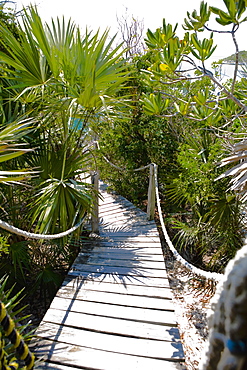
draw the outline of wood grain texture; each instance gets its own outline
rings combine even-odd
[[[104,370],[142,369],[183,370],[184,354],[178,331],[171,293],[158,232],[154,221],[147,221],[147,215],[124,198],[115,194],[108,194],[103,189],[102,193],[104,200],[99,200],[99,236],[86,241],[52,302],[37,331],[37,342],[35,346],[35,351],[38,356],[44,355],[44,361],[38,369],[56,370],[87,369]]]
[[[127,284],[123,285],[122,283],[118,284],[117,283],[113,284],[108,282],[102,281],[99,282],[95,281],[84,281],[80,278],[76,277],[67,276],[62,285],[61,290],[63,286],[68,286],[72,291],[76,290],[78,293],[82,291],[83,292],[89,290],[100,292],[111,292],[120,294],[125,295],[134,295],[146,297],[162,298],[166,299],[167,298],[172,298],[172,294],[167,279],[167,284],[161,287],[147,286],[140,285],[136,284]]]
[[[84,348],[88,348],[115,353],[133,355],[143,357],[158,359],[169,360],[173,358],[174,360],[179,361],[183,355],[181,343],[175,341],[171,342],[162,340],[155,340],[124,336],[86,330],[75,327],[72,328],[65,325],[59,325],[52,323],[43,323],[42,333],[40,328],[37,334],[45,335],[45,338],[50,340]]]
[[[59,310],[50,308],[45,316],[44,321],[48,323],[54,323],[60,325],[65,325],[72,328],[75,327],[82,329],[98,332],[119,335],[127,337],[133,337],[147,339],[163,340],[171,342],[175,340],[179,341],[179,332],[177,327],[160,325],[161,324],[154,325],[151,323],[140,322],[128,320],[121,318],[104,317],[104,321],[101,316],[97,315],[81,313],[70,311],[69,313],[64,310]]]
[[[152,369],[159,370],[185,370],[185,367],[180,363],[176,361],[170,361],[162,359],[156,359],[148,357],[137,356],[111,352],[86,347],[82,347],[65,343],[49,341],[50,340],[44,340],[41,347],[37,350],[37,354],[44,357],[47,361],[40,369],[59,370],[81,369],[104,370],[124,370],[128,369],[133,370],[148,370]],[[65,369],[59,366],[66,366]]]

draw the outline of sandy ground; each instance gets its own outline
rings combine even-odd
[[[187,370],[198,370],[198,366],[201,359],[208,335],[207,314],[210,307],[210,300],[213,294],[213,287],[204,284],[189,273],[187,269],[183,267],[180,263],[176,262],[170,254],[166,258],[166,264],[171,287],[173,291],[174,297],[175,310],[181,338],[183,344],[186,360],[185,365]]]

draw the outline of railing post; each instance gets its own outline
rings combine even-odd
[[[91,176],[91,181],[93,185],[93,187],[96,193],[96,196],[92,211],[92,217],[91,221],[92,227],[92,232],[96,234],[100,233],[99,232],[99,197],[97,196],[99,189],[99,172],[95,171]]]
[[[148,195],[147,214],[147,218],[148,220],[152,220],[154,219],[155,207],[155,174],[154,169],[155,165],[152,163],[150,165],[149,186],[148,191]]]

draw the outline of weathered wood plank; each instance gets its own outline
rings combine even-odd
[[[119,259],[128,260],[132,257],[135,261],[135,259],[142,261],[146,260],[149,261],[155,261],[164,262],[164,258],[160,248],[156,247],[151,248],[145,247],[138,247],[134,249],[132,245],[128,248],[124,248],[126,247],[121,248],[121,243],[118,247],[116,244],[108,245],[106,243],[100,247],[96,247],[92,250],[88,249],[84,249],[79,253],[78,258],[81,259],[81,257],[90,258],[90,257],[94,258],[94,256],[98,256],[103,258],[105,257],[112,256],[113,260],[114,258]]]
[[[37,336],[47,339],[64,343],[80,347],[84,347],[116,353],[161,359],[166,360],[171,359],[179,361],[184,357],[182,347],[180,342],[171,342],[139,338],[128,337],[117,335],[91,331],[75,328],[71,329],[70,327],[44,322],[41,328],[37,330]]]
[[[103,213],[107,218],[110,217],[116,213],[121,213],[125,215],[139,215],[139,216],[147,219],[147,214],[142,211],[134,206],[133,204],[124,202],[125,203],[114,204],[113,202],[112,206],[103,206],[105,205],[100,206],[100,211],[99,211],[102,218]],[[107,213],[105,212],[108,211]]]
[[[158,235],[156,224],[152,223],[150,226],[150,221],[146,220],[146,219],[144,216],[140,217],[141,216],[136,217],[135,215],[134,219],[130,218],[131,223],[125,224],[123,222],[123,225],[117,227],[124,230],[129,229],[129,230],[144,229],[155,231],[157,234]],[[104,219],[103,218],[102,224],[102,228],[106,228],[106,229],[111,226],[110,223],[104,223]]]
[[[72,370],[72,369],[74,370],[74,365],[70,366],[65,366],[61,364],[49,363],[45,362],[41,362],[40,364],[35,366],[35,369],[40,370]],[[87,369],[85,368],[81,368],[80,366],[80,369]]]
[[[115,334],[129,337],[133,337],[147,339],[163,340],[172,342],[173,340],[179,341],[179,330],[175,327],[159,325],[159,324],[154,325],[149,323],[144,323],[136,322],[124,319],[112,318],[105,317],[94,315],[75,312],[69,312],[61,310],[49,309],[46,314],[43,320],[45,322],[53,323],[59,325],[65,325],[71,327],[72,331],[74,327],[108,334]]]
[[[40,349],[36,352],[40,356],[44,355],[49,358],[49,361],[53,363],[51,366],[60,366],[60,364],[66,365],[73,364],[79,369],[106,370],[127,370],[125,369],[136,370],[152,369],[159,370],[183,370],[186,368],[178,362],[169,361],[138,356],[129,355],[105,351],[61,343],[47,340],[43,342],[44,350]],[[55,369],[68,370],[59,367],[55,368]],[[53,368],[47,367],[45,369],[53,370]],[[57,362],[57,365],[53,364]]]
[[[103,233],[109,233],[107,234],[113,233],[119,235],[123,234],[125,236],[129,234],[133,235],[135,237],[151,236],[158,237],[159,239],[159,234],[157,230],[158,229],[151,228],[147,225],[141,219],[141,221],[137,223],[137,220],[125,220],[118,222],[120,220],[115,218],[111,223],[106,225],[104,224],[100,224],[99,228],[102,234]],[[132,225],[132,221],[133,223],[133,227],[128,227],[131,226]],[[127,228],[126,224],[129,224]]]
[[[155,223],[150,223],[147,219],[145,214],[141,213],[141,211],[136,211],[135,208],[131,208],[127,209],[127,208],[120,207],[118,208],[106,210],[104,212],[100,211],[99,216],[102,221],[100,222],[104,223],[104,220],[107,220],[115,218],[117,219],[119,217],[129,219],[135,218],[136,223],[137,225],[140,220],[141,224],[145,221],[145,225],[150,227],[155,226]]]
[[[176,326],[176,319],[175,315],[173,311],[134,307],[125,306],[121,306],[116,304],[109,304],[97,302],[89,302],[81,300],[61,298],[56,296],[52,302],[49,308],[60,310],[66,310],[74,312],[78,312],[91,314],[104,316],[106,317],[121,318],[134,321],[141,322],[153,323],[163,325],[172,326]]]
[[[130,276],[136,276],[144,278],[154,277],[157,278],[167,278],[167,273],[165,269],[156,269],[145,267],[140,266],[137,262],[132,262],[134,263],[129,262],[129,267],[122,266],[124,267],[119,266],[114,263],[105,265],[106,264],[96,264],[96,263],[92,265],[86,264],[83,265],[78,263],[73,263],[72,270],[76,271],[80,271],[92,273],[99,273],[105,275],[110,274],[123,275],[127,277]]]
[[[133,245],[139,244],[140,248],[142,248],[142,243],[144,246],[147,245],[147,244],[151,246],[157,243],[156,248],[157,246],[160,250],[160,241],[159,237],[155,237],[139,236],[125,237],[127,238],[121,237],[116,237],[116,239],[113,238],[113,235],[111,238],[106,235],[100,237],[102,238],[101,241],[103,243],[115,243],[119,245],[119,243],[122,243],[128,245],[134,244]],[[95,242],[96,243],[98,243],[99,242],[97,238]],[[85,242],[85,246],[86,244],[88,242]]]
[[[105,238],[112,239],[112,241],[117,241],[121,240],[123,241],[130,242],[131,241],[140,243],[144,242],[149,243],[158,243],[160,246],[160,240],[158,235],[154,234],[155,235],[139,234],[134,232],[132,233],[121,233],[115,232],[111,230],[105,230],[100,228],[100,234],[102,238]]]
[[[113,233],[107,233],[102,232],[101,235],[105,242],[118,243],[120,246],[122,242],[130,245],[136,243],[134,244],[139,244],[139,246],[142,250],[142,244],[144,249],[146,244],[153,244],[157,243],[156,248],[159,248],[161,254],[160,240],[159,237],[155,236],[137,236],[125,235],[127,236],[122,235],[118,235],[114,237]]]
[[[74,298],[86,301],[96,302],[126,306],[143,308],[143,307],[147,308],[165,310],[169,310],[174,311],[174,305],[171,299],[165,299],[165,297],[160,298],[146,297],[131,295],[124,295],[117,293],[96,291],[71,289],[70,287],[61,287],[57,293],[57,297],[69,299],[74,299]]]
[[[67,286],[74,291],[75,289],[84,291],[87,290],[102,291],[107,292],[118,293],[124,295],[139,295],[144,297],[163,298],[167,298],[172,299],[172,294],[167,280],[167,286],[158,287],[130,284],[114,284],[107,282],[103,281],[99,282],[95,281],[84,281],[78,278],[74,278],[68,275],[61,286]]]
[[[160,270],[166,270],[165,268],[164,261],[158,261],[147,259],[143,259],[145,260],[138,259],[133,256],[133,260],[127,259],[127,255],[124,260],[124,258],[114,258],[108,257],[102,254],[91,254],[91,256],[86,260],[87,265],[104,265],[120,267],[127,267],[129,268],[134,266],[136,267]],[[79,255],[75,261],[75,265],[77,264],[81,264],[85,263],[85,255]]]
[[[120,228],[120,227],[124,229],[126,228],[126,224],[128,224],[128,226],[132,226],[133,224],[133,229],[136,228],[140,227],[144,227],[148,226],[147,223],[148,222],[144,219],[139,218],[137,219],[135,215],[134,217],[128,218],[123,218],[115,217],[111,219],[109,219],[109,223],[107,226],[106,224],[104,220],[105,219],[99,219],[101,220],[99,225],[100,229],[100,230],[104,230],[111,229],[113,226],[111,225],[114,225],[115,228]]]
[[[184,369],[180,362],[184,360],[184,355],[177,326],[171,294],[158,232],[154,221],[147,221],[147,215],[124,198],[116,195],[106,194],[103,190],[104,201],[99,200],[100,238],[86,241],[46,314],[37,333],[39,337],[39,344],[36,348],[36,354],[45,353],[46,361],[40,369],[55,370],[87,369],[104,370],[135,370],[144,369],[167,370]]]
[[[67,275],[71,276],[78,277],[84,280],[93,281],[97,281],[101,282],[102,281],[117,284],[130,284],[150,286],[160,286],[160,287],[169,285],[168,279],[164,277],[149,276],[149,277],[140,274],[136,274],[130,273],[126,276],[125,274],[121,274],[115,269],[108,270],[108,272],[96,271],[83,271],[84,265],[80,266],[80,270],[70,270]]]
[[[118,203],[114,201],[113,203],[109,203],[112,201],[109,199],[106,200],[107,203],[101,204],[99,209],[101,213],[106,215],[107,218],[108,216],[109,215],[104,212],[108,211],[110,213],[109,214],[117,212],[122,209],[123,213],[138,214],[142,217],[145,217],[146,215],[146,221],[147,219],[147,214],[138,208],[133,205],[132,203],[126,202],[120,202]],[[150,224],[151,226],[151,221]]]
[[[101,199],[100,202],[100,208],[103,209],[109,206],[109,208],[117,206],[120,206],[128,208],[129,207],[133,207],[133,203],[132,203],[125,198],[120,196],[112,196],[106,195],[108,196],[104,197],[103,202]],[[135,209],[140,212],[144,213],[141,209],[135,206]]]
[[[157,229],[151,229],[145,225],[140,225],[139,223],[138,227],[129,228],[123,227],[118,226],[118,227],[107,226],[105,227],[100,227],[101,232],[103,235],[106,234],[112,234],[118,236],[122,236],[126,237],[130,236],[135,237],[141,237],[145,236],[150,237],[155,237],[159,238],[159,233],[158,235]],[[116,225],[116,219],[113,224]]]
[[[153,223],[151,224],[148,221],[146,216],[147,215],[142,212],[138,210],[132,205],[132,207],[127,207],[123,206],[118,208],[111,209],[109,208],[108,212],[106,211],[104,212],[100,210],[99,216],[103,219],[107,219],[114,218],[120,216],[124,216],[124,218],[131,218],[136,217],[137,220],[145,220],[147,225],[154,225]]]
[[[100,205],[110,203],[108,202],[115,203],[113,202],[120,204],[124,203],[125,204],[132,204],[132,203],[122,196],[117,194],[108,193],[104,191],[100,193],[102,194],[101,195],[102,199],[99,199],[99,203]]]
[[[110,252],[113,258],[115,254],[119,254],[123,255],[126,259],[134,258],[141,259],[142,255],[145,257],[146,256],[160,255],[163,259],[164,263],[164,259],[162,251],[157,243],[141,243],[143,244],[128,242],[129,241],[123,242],[122,240],[116,241],[108,240],[103,239],[101,245],[98,243],[93,244],[89,243],[89,244],[83,246],[78,256],[79,256],[83,253],[84,254],[92,255],[101,253],[103,257],[105,254]]]
[[[153,248],[160,252],[158,253],[163,256],[163,254],[160,246],[160,242],[158,238],[155,241],[149,240],[145,237],[135,237],[126,239],[122,238],[122,240],[117,240],[105,238],[100,239],[102,240],[93,241],[85,241],[81,251],[92,251],[92,254],[98,248],[103,249],[103,247],[107,247],[113,249],[121,251],[124,249],[132,249],[136,251],[136,252],[141,251],[153,254],[154,252]]]
[[[108,215],[112,215],[116,213],[128,212],[128,211],[132,210],[136,210],[136,208],[133,204],[129,205],[123,205],[118,203],[105,205],[104,206],[104,202],[100,207],[100,209],[99,213],[100,217],[104,217],[104,215],[108,217]]]
[[[143,252],[143,249],[136,249],[132,248],[126,249],[120,248],[119,251],[117,247],[113,248],[111,246],[107,247],[103,247],[101,248],[97,247],[90,251],[85,250],[81,251],[76,259],[76,261],[84,259],[89,264],[91,260],[95,258],[99,260],[109,259],[113,260],[122,261],[128,261],[131,256],[135,260],[139,260],[140,263],[148,261],[154,263],[158,262],[164,264],[164,259],[163,255],[157,247],[157,253],[153,253],[148,249],[146,249],[146,253]]]

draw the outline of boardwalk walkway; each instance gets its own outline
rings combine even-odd
[[[37,332],[39,344],[36,348],[36,354],[40,356],[44,354],[45,361],[40,365],[39,369],[56,369],[65,370],[80,369],[125,370],[145,369],[162,370],[184,369],[183,363],[184,355],[176,323],[173,305],[158,233],[155,223],[147,220],[146,214],[135,207],[123,197],[107,193],[101,184],[101,189],[104,200],[100,202],[100,211],[101,224],[99,237],[86,243],[84,248],[79,254],[39,327]]]

